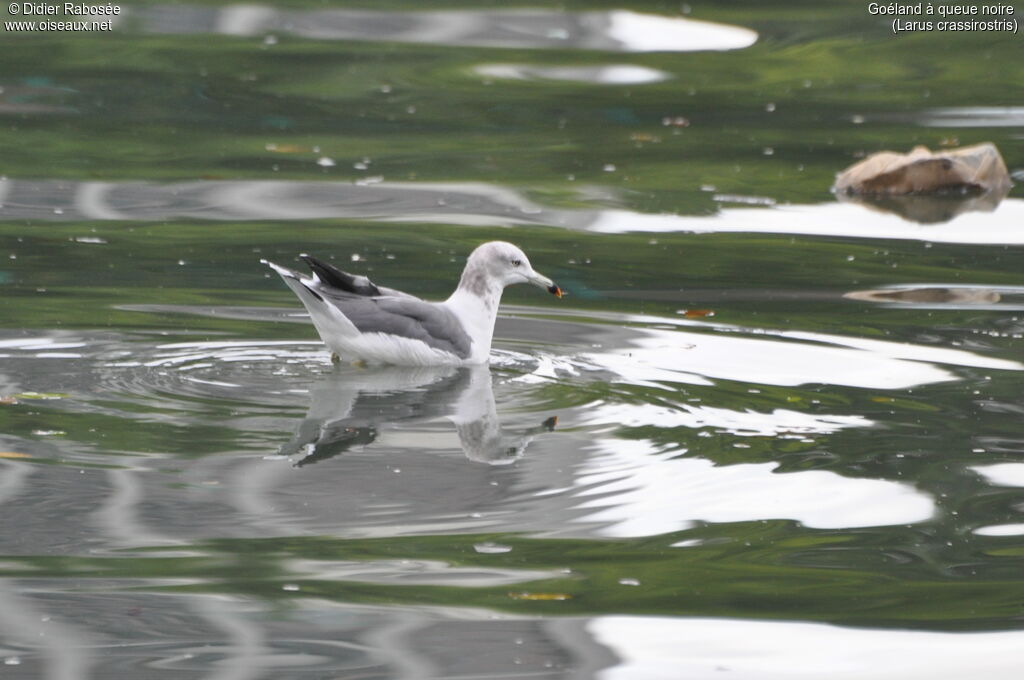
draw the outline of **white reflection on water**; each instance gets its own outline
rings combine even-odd
[[[977,528],[972,532],[978,535],[989,536],[1013,536],[1024,535],[1024,523],[1017,523],[1015,524],[989,525]]]
[[[798,435],[829,434],[848,428],[873,426],[874,422],[861,416],[807,414],[785,409],[776,409],[769,413],[756,412],[752,410],[738,411],[722,408],[684,404],[671,408],[652,405],[618,404],[605,404],[588,411],[588,421],[596,423],[615,423],[628,427],[652,426],[659,427],[686,427],[696,429],[708,427],[739,436],[774,437],[792,437]]]
[[[723,50],[742,49],[755,43],[759,34],[745,28],[678,17],[669,17],[623,10],[572,12],[530,8],[514,9],[472,9],[392,12],[363,9],[300,10],[257,5],[232,5],[221,8],[191,6],[154,5],[147,7],[122,8],[122,17],[115,23],[150,32],[181,34],[212,33],[241,36],[258,36],[281,33],[319,40],[383,41],[454,46],[476,46],[498,48],[547,48],[605,50],[625,52]]]
[[[831,472],[816,470],[775,474],[776,464],[741,464],[718,467],[704,458],[678,458],[680,451],[660,451],[653,443],[643,440],[602,439],[593,446],[594,454],[583,463],[574,482],[580,490],[579,497],[596,496],[593,500],[585,500],[579,507],[595,509],[585,521],[607,523],[602,533],[618,537],[652,536],[686,529],[696,521],[733,522],[790,518],[814,528],[840,528],[902,524],[928,520],[936,510],[931,498],[906,484],[880,480],[844,477]]]
[[[89,650],[96,642],[91,631],[57,620],[46,614],[45,604],[33,595],[32,589],[21,586],[11,579],[0,579],[0,632],[2,636],[0,650],[7,653],[19,648],[36,663],[28,664],[27,672],[39,668],[40,657],[46,670],[45,677],[49,680],[77,680],[90,677],[92,668],[97,662]],[[6,668],[0,675],[4,678],[16,678],[16,666],[5,664]],[[6,658],[20,658],[14,654],[3,653]]]
[[[643,329],[627,348],[583,356],[591,364],[623,376],[631,383],[652,386],[657,382],[712,384],[707,378],[713,378],[785,386],[819,383],[881,389],[895,389],[956,379],[953,374],[930,364],[897,360],[864,351],[812,344],[652,329]]]
[[[1024,107],[949,107],[932,109],[910,116],[903,114],[898,117],[904,120],[908,119],[924,126],[933,127],[975,127],[980,128],[1003,127],[1024,127]],[[886,116],[888,120],[896,119],[898,116]]]
[[[409,586],[414,585],[453,586],[474,588],[505,586],[545,579],[558,579],[564,574],[558,569],[529,569],[496,565],[457,566],[447,562],[423,559],[396,558],[391,560],[329,560],[289,559],[286,564],[287,571],[292,579],[312,579]]]
[[[744,337],[739,333],[754,333],[755,329],[721,325],[709,326],[729,333],[704,333],[646,328],[633,328],[621,344],[599,353],[584,353],[579,356],[590,367],[612,371],[632,384],[655,386],[662,382],[710,385],[709,378],[785,386],[819,383],[878,389],[897,389],[958,379],[954,374],[929,362],[1009,370],[1024,370],[1024,364],[977,355],[966,351],[827,334],[783,331],[757,331],[758,337]],[[634,317],[649,322],[680,323],[676,321],[653,317]]]
[[[728,50],[748,47],[756,42],[758,34],[749,29],[678,17],[670,18],[621,10],[609,11],[610,24],[608,34],[616,39],[629,51],[673,51]]]
[[[1006,199],[991,213],[967,212],[941,224],[922,224],[908,221],[896,215],[870,211],[856,204],[834,202],[811,205],[780,205],[769,208],[725,208],[711,216],[692,216],[669,214],[644,214],[622,210],[601,211],[585,230],[603,233],[649,232],[733,232],[797,234],[867,238],[920,240],[934,242],[1024,244],[1024,199]]]
[[[676,680],[680,678],[732,678],[738,680],[798,680],[802,679],[859,680],[960,680],[967,678],[984,678],[988,680],[1014,680],[1024,675],[1024,659],[1015,651],[1024,648],[1024,633],[1017,631],[976,633],[957,633],[892,630],[854,629],[815,623],[776,622],[729,619],[605,616],[588,621],[587,628],[598,641],[613,649],[621,659],[620,663],[597,674],[601,680]]]
[[[938,224],[918,224],[893,214],[871,211],[857,204],[834,202],[806,205],[724,208],[710,215],[650,214],[621,209],[588,209],[548,208],[510,187],[477,182],[451,183],[382,182],[364,186],[349,182],[277,181],[197,181],[166,184],[139,182],[75,182],[0,179],[0,220],[82,221],[93,220],[120,221],[192,218],[211,220],[296,220],[338,218],[381,221],[412,221],[479,226],[508,226],[536,224],[597,233],[658,232],[720,233],[729,232],[792,234],[987,244],[1024,244],[1024,199],[1005,199],[990,212],[965,212]],[[603,200],[612,200],[604,188],[597,189]],[[592,187],[579,187],[582,199]]]
[[[993,465],[979,466],[975,466],[970,468],[984,477],[990,483],[1002,486],[1024,487],[1024,463],[1002,463]]]
[[[478,74],[492,78],[519,80],[539,80],[572,81],[607,85],[640,84],[659,82],[672,78],[671,74],[647,67],[627,64],[564,66],[547,66],[523,64],[483,64],[474,69]]]

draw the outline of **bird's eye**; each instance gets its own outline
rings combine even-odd
[[[520,259],[513,259],[512,258],[511,263],[513,267],[517,267],[521,266],[522,262]]]

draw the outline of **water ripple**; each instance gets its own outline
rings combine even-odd
[[[574,12],[527,8],[513,9],[476,9],[391,12],[366,9],[295,10],[261,5],[232,5],[225,8],[153,5],[127,8],[120,24],[130,21],[133,28],[147,32],[180,34],[217,33],[236,36],[262,36],[282,33],[317,40],[372,41],[497,48],[578,49],[623,52],[723,50],[741,49],[756,43],[758,33],[745,28],[679,17],[668,17],[622,10]]]

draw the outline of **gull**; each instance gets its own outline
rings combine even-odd
[[[312,278],[265,260],[260,261],[278,273],[305,306],[322,340],[331,351],[333,359],[364,363],[415,366],[484,364],[488,362],[499,303],[505,286],[528,282],[562,298],[563,292],[552,280],[535,271],[523,251],[511,243],[494,241],[480,245],[469,256],[457,288],[444,302],[429,302],[400,291],[376,285],[366,277],[347,273],[307,254],[299,256],[313,271]]]

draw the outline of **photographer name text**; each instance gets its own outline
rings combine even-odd
[[[121,15],[121,6],[113,4],[104,4],[94,5],[70,2],[52,4],[32,2],[13,2],[8,5],[8,13],[12,16],[17,16],[30,18],[3,22],[6,31],[52,32],[73,31],[111,31],[113,26],[113,18],[102,19],[102,17],[115,17]],[[52,19],[48,17],[61,17],[61,19]]]

